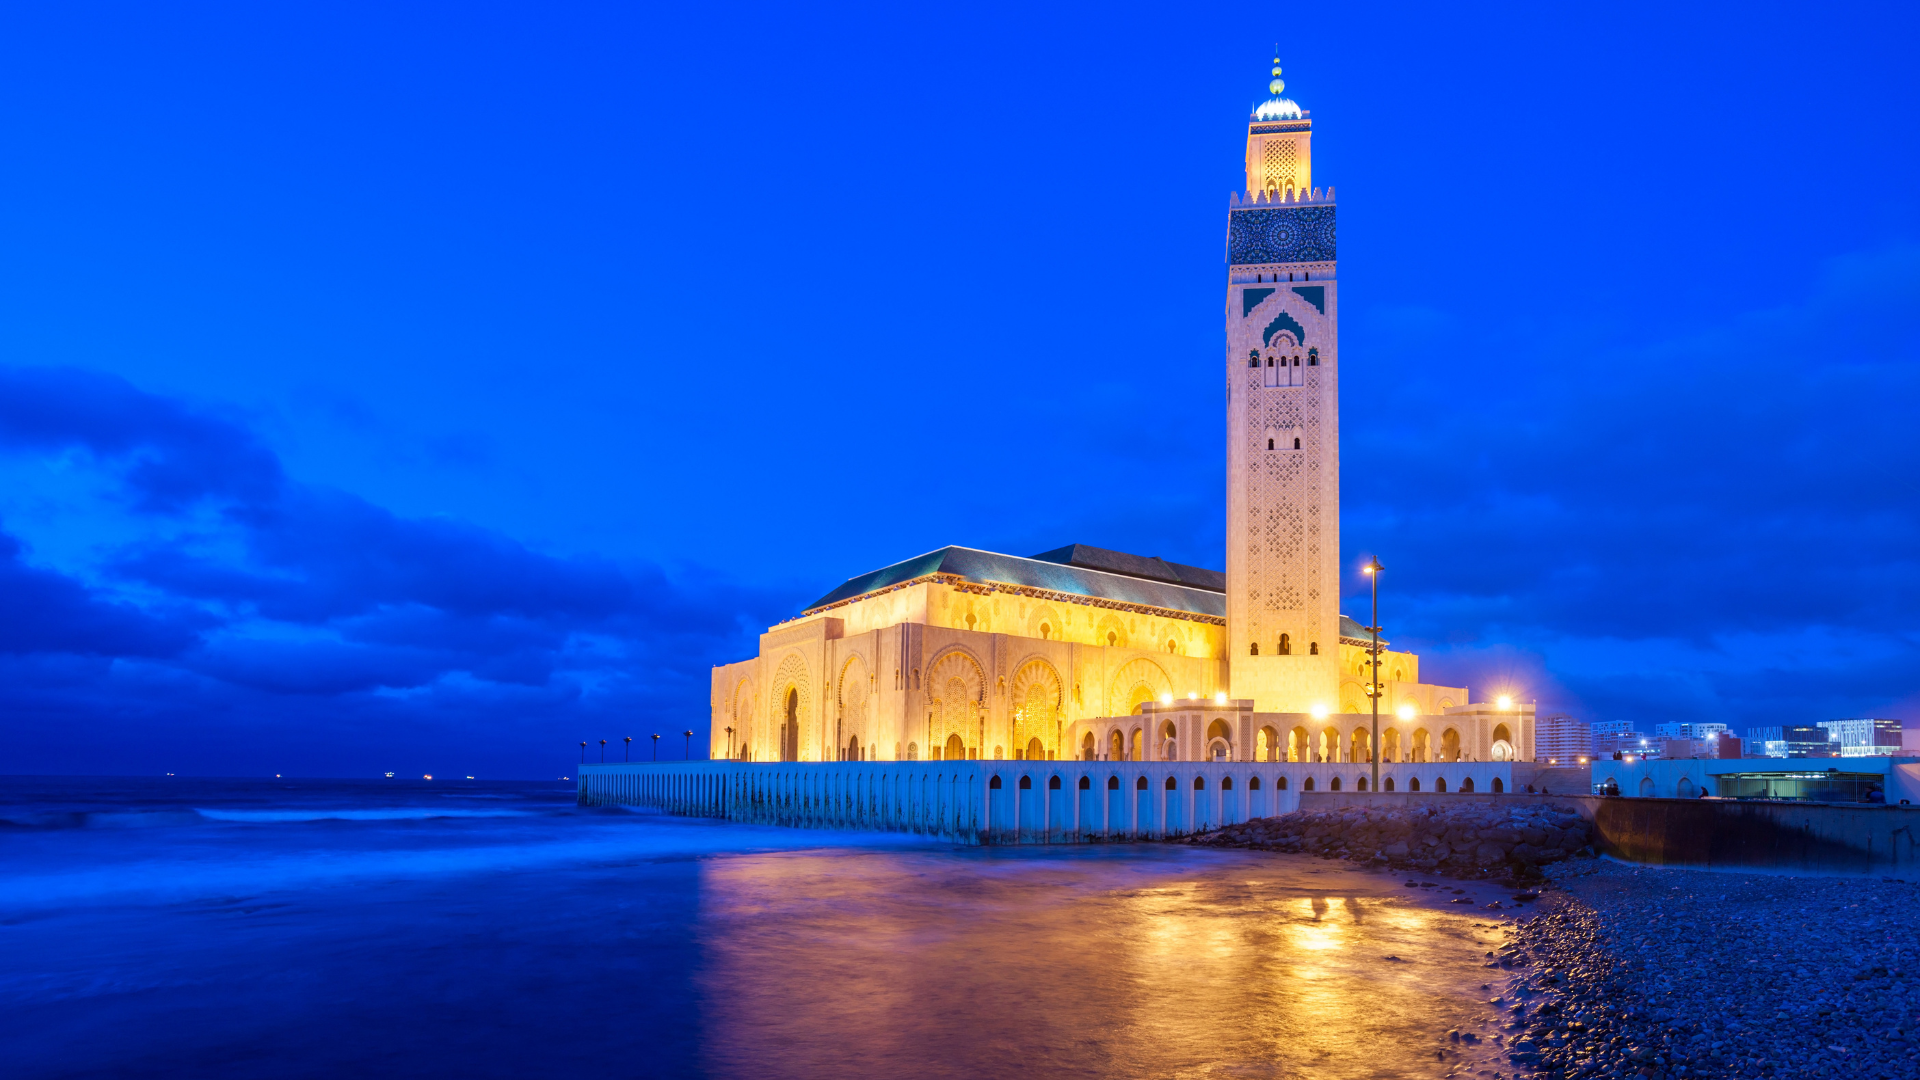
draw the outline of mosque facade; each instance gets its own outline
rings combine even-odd
[[[1228,522],[1224,572],[1076,544],[1026,557],[949,546],[850,579],[762,635],[757,656],[713,668],[710,756],[747,761],[1014,760],[1368,762],[1374,757],[1371,693],[1378,693],[1382,762],[1529,761],[1534,757],[1532,709],[1470,703],[1468,689],[1421,682],[1417,655],[1380,642],[1378,680],[1369,675],[1373,634],[1340,611],[1338,288],[1334,191],[1313,185],[1310,115],[1284,96],[1276,60],[1268,99],[1248,117],[1244,189],[1228,198],[1225,352]]]

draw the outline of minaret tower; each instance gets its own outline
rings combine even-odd
[[[1268,99],[1248,119],[1245,189],[1230,197],[1226,310],[1228,443],[1227,603],[1231,697],[1254,700],[1257,712],[1338,711],[1340,615],[1337,296],[1334,198],[1311,185],[1311,120],[1293,101],[1281,96],[1285,86],[1276,57]]]

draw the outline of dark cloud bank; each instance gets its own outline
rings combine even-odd
[[[1913,404],[1920,392],[1920,250],[1905,248],[1839,263],[1800,298],[1686,339],[1637,341],[1629,324],[1555,335],[1468,325],[1445,313],[1376,314],[1353,334],[1373,355],[1343,387],[1347,555],[1378,549],[1389,562],[1388,626],[1427,655],[1426,677],[1489,691],[1501,683],[1599,719],[1721,719],[1739,726],[1863,714],[1911,716],[1920,675],[1920,464]],[[0,771],[364,774],[375,770],[539,776],[565,771],[578,740],[703,728],[709,664],[750,654],[756,634],[816,589],[867,567],[788,567],[799,589],[774,589],[707,573],[544,553],[460,521],[403,518],[350,494],[294,480],[247,423],[81,370],[0,369],[0,455],[60,462],[106,482],[111,510],[134,525],[87,564],[53,567],[0,521]],[[1143,522],[1130,541],[1151,546],[1156,526]]]
[[[542,554],[494,533],[457,522],[404,519],[354,496],[289,479],[276,456],[242,423],[141,391],[118,378],[70,370],[0,369],[0,451],[52,457],[72,454],[113,479],[114,501],[143,525],[142,539],[110,549],[91,580],[36,565],[17,536],[0,532],[0,705],[9,721],[0,770],[363,773],[377,769],[541,775],[566,764],[579,738],[681,730],[704,711],[709,663],[751,649],[754,634],[791,602],[696,573],[670,575],[658,567]]]

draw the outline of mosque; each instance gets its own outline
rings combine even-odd
[[[1530,761],[1535,756],[1532,706],[1472,704],[1467,689],[1421,682],[1417,655],[1380,642],[1377,678],[1369,674],[1374,635],[1340,610],[1338,286],[1334,190],[1312,184],[1310,115],[1285,97],[1277,59],[1267,99],[1248,117],[1244,189],[1228,198],[1224,355],[1228,492],[1225,572],[1077,544],[1025,557],[950,546],[850,578],[760,637],[759,655],[712,669],[711,758],[749,761],[1019,760],[1368,762],[1374,758],[1372,694],[1378,694],[1381,762]]]

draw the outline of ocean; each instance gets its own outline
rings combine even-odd
[[[575,804],[571,782],[19,777],[0,779],[0,1077],[668,1077],[1440,1077],[1471,1062],[1439,1056],[1449,1032],[1493,1013],[1482,955],[1503,939],[1502,923],[1481,908],[1497,891],[1406,888],[1402,880],[1315,859],[1154,844],[977,849],[906,836],[761,828]]]

